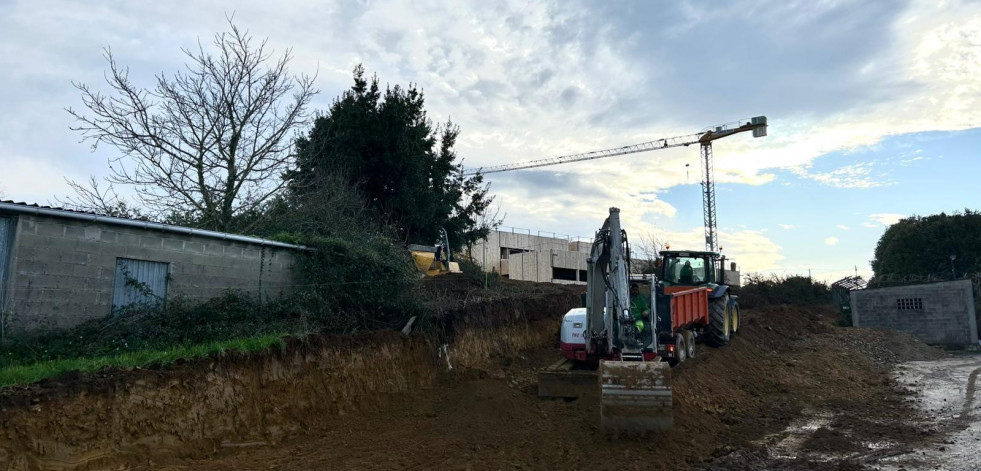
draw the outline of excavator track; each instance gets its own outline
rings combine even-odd
[[[599,377],[601,392],[600,418],[602,431],[617,435],[623,434],[630,435],[665,431],[673,427],[673,404],[671,386],[671,375],[669,366],[665,362],[623,361],[601,361],[599,369]]]

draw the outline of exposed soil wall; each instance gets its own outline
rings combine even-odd
[[[5,391],[0,399],[0,463],[7,465],[1,469],[86,469],[118,464],[144,464],[157,460],[201,456],[225,448],[278,443],[295,434],[324,427],[324,418],[363,413],[385,408],[402,393],[432,386],[446,366],[473,368],[526,349],[540,347],[553,341],[562,314],[578,303],[577,288],[549,288],[545,293],[527,284],[511,284],[515,291],[508,296],[484,299],[470,296],[468,302],[449,306],[440,313],[437,330],[405,337],[392,331],[343,336],[316,335],[303,340],[291,339],[284,350],[252,355],[233,354],[160,369],[113,371],[89,377],[63,377],[24,389]],[[466,288],[465,281],[455,288]]]
[[[728,346],[717,349],[700,344],[698,357],[673,370],[675,428],[661,436],[625,439],[609,438],[599,431],[598,400],[588,397],[571,402],[539,399],[535,393],[536,371],[558,358],[555,346],[526,351],[460,374],[439,377],[433,387],[404,394],[403,400],[385,409],[361,414],[325,418],[321,428],[276,445],[225,449],[198,459],[167,464],[216,470],[319,469],[547,469],[676,470],[681,469],[752,470],[767,469],[806,470],[868,469],[861,462],[894,451],[894,447],[938,438],[908,421],[917,415],[904,392],[886,373],[895,361],[941,357],[945,355],[903,333],[834,327],[835,312],[828,308],[773,307],[747,313],[743,331]],[[808,452],[834,449],[838,454],[809,461]],[[826,427],[808,440],[807,426]]]
[[[285,350],[258,355],[230,355],[164,369],[108,372],[94,377],[66,377],[19,391],[7,391],[0,399],[0,469],[205,469],[230,470],[303,469],[739,469],[867,469],[863,464],[897,448],[936,442],[943,437],[914,423],[919,413],[909,402],[908,391],[889,377],[890,367],[900,361],[941,358],[946,355],[903,333],[834,326],[835,312],[829,308],[780,306],[745,312],[743,328],[728,346],[716,349],[698,343],[698,355],[673,371],[675,428],[660,436],[623,440],[604,436],[599,429],[597,398],[588,396],[573,402],[542,400],[536,396],[536,372],[557,358],[555,334],[561,314],[579,302],[576,289],[511,283],[488,294],[450,277],[430,293],[439,314],[424,335],[405,337],[393,332],[314,337],[305,342],[291,340]]]

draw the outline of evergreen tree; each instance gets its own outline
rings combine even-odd
[[[328,190],[329,176],[338,176],[361,191],[370,206],[397,229],[404,242],[429,244],[437,240],[440,228],[446,228],[455,251],[485,236],[499,222],[482,218],[493,198],[489,194],[489,185],[484,183],[482,175],[465,176],[454,148],[460,129],[450,121],[435,127],[426,115],[423,92],[411,84],[406,88],[396,85],[381,91],[377,76],[367,79],[361,65],[354,69],[354,86],[335,100],[327,112],[317,118],[310,133],[296,142],[297,167],[286,175],[290,195],[299,200]]]

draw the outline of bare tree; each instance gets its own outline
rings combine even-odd
[[[110,216],[134,219],[148,219],[139,208],[134,206],[124,198],[119,196],[111,184],[103,187],[93,175],[85,185],[68,179],[66,181],[70,188],[75,192],[75,196],[69,196],[63,199],[57,199],[60,204],[70,209],[85,211],[90,211]]]
[[[200,225],[219,230],[232,230],[236,215],[255,209],[281,190],[284,184],[280,177],[291,161],[291,132],[306,124],[309,117],[306,108],[317,91],[313,87],[314,76],[288,74],[287,66],[292,57],[289,50],[273,61],[265,39],[256,45],[247,31],[239,30],[229,17],[230,32],[216,34],[213,43],[217,53],[206,52],[200,42],[196,50],[182,49],[188,59],[185,70],[179,71],[171,78],[157,74],[154,89],[137,88],[129,79],[129,68],[119,66],[108,47],[104,54],[109,66],[106,80],[113,93],[109,97],[85,84],[75,83],[90,114],[67,110],[79,123],[71,129],[82,132],[84,141],[91,141],[93,150],[101,143],[111,144],[122,151],[122,155],[110,159],[109,183],[132,186],[140,203],[156,218],[175,213],[190,214]]]
[[[638,238],[634,239],[633,248],[634,255],[631,264],[631,271],[635,273],[654,273],[656,268],[656,262],[659,257],[659,253],[664,247],[663,239],[654,231],[641,233]]]
[[[471,236],[464,241],[464,248],[467,257],[474,261],[473,246],[481,240],[485,241],[489,236],[491,231],[497,230],[506,218],[506,214],[502,216],[500,207],[489,205],[478,213]]]

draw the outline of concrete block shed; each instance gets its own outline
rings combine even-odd
[[[135,303],[181,296],[194,300],[207,300],[231,288],[273,299],[288,294],[296,283],[295,266],[302,247],[264,239],[33,205],[0,201],[0,317],[4,335],[67,327],[89,320],[110,315],[117,309]]]
[[[974,347],[978,345],[978,333],[972,280],[965,279],[955,281],[850,291],[853,326],[899,330],[909,332],[929,344],[949,346],[967,346]]]

